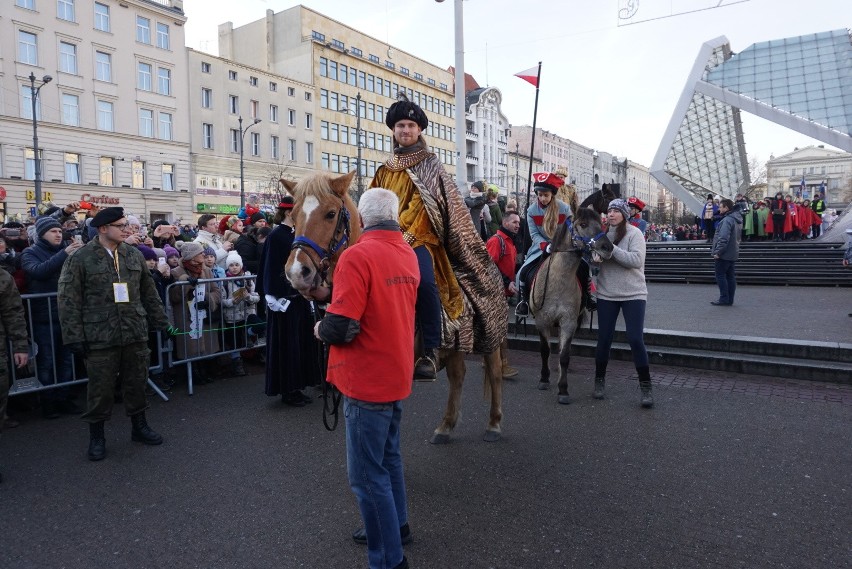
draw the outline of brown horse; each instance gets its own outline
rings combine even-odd
[[[541,371],[539,389],[545,390],[550,388],[549,376],[550,334],[553,326],[559,324],[559,356],[560,370],[558,402],[565,405],[570,402],[567,386],[567,374],[570,361],[570,349],[574,334],[581,323],[584,315],[581,305],[582,295],[576,274],[584,253],[589,254],[593,251],[611,252],[613,247],[604,230],[599,215],[592,208],[580,207],[572,219],[560,225],[552,242],[550,256],[543,261],[531,288],[530,305],[540,337]]]
[[[295,234],[293,248],[285,265],[285,274],[294,288],[309,298],[320,289],[332,286],[335,263],[347,246],[356,242],[361,232],[358,211],[348,192],[354,172],[337,177],[320,173],[294,183],[283,179],[279,180],[294,198],[293,218],[295,223]],[[449,443],[449,438],[460,417],[461,397],[466,368],[463,352],[441,349],[439,353],[438,370],[446,368],[450,386],[446,412],[430,441],[435,444]],[[501,438],[502,400],[502,364],[499,350],[485,355],[485,392],[491,403],[489,419],[484,437],[485,441],[497,441]]]

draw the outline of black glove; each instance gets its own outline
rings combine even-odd
[[[193,277],[189,276],[191,277],[188,277],[187,281],[190,285],[194,287],[195,286],[198,284],[198,278]]]
[[[88,347],[86,342],[75,342],[73,343],[66,344],[66,347],[76,356],[83,358],[87,357],[88,353]]]
[[[197,301],[195,306],[197,310],[205,310],[209,308],[209,301],[205,300],[200,300],[202,301]]]

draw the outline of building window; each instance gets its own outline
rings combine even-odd
[[[258,85],[258,78],[253,76],[250,76],[249,82],[250,86],[255,87],[259,86]]]
[[[114,130],[113,109],[113,103],[107,101],[99,100],[97,102],[97,126],[98,130],[106,131],[110,132]]]
[[[330,126],[329,136],[329,140],[333,142],[339,142],[339,125],[335,123],[331,123]]]
[[[29,180],[35,180],[35,156],[34,152],[32,148],[25,148],[24,155],[25,160],[25,164],[24,179]],[[39,153],[39,158],[43,160],[43,155],[41,149]]]
[[[153,138],[154,134],[153,111],[149,109],[139,109],[139,135],[145,137]]]
[[[270,122],[275,123],[279,122],[278,121],[278,107],[277,105],[273,105],[271,104],[269,108],[269,118]]]
[[[321,33],[314,30],[312,30],[312,39],[320,41],[325,41],[325,35]]]
[[[136,17],[136,41],[147,44],[151,44],[151,34],[150,19],[139,16]]]
[[[241,140],[240,139],[240,131],[237,129],[230,129],[230,152],[235,153],[239,153]]]
[[[294,163],[297,159],[296,144],[296,139],[288,139],[288,160]]]
[[[212,89],[206,88],[202,88],[202,97],[201,104],[202,108],[212,108]]]
[[[312,142],[306,142],[305,151],[305,162],[309,164],[313,164],[313,151],[314,151]]]
[[[386,60],[385,63],[385,67],[389,69],[394,70],[395,68],[395,63]]]
[[[296,111],[293,109],[288,109],[288,125],[293,126],[295,125],[296,119]]]
[[[295,96],[295,88],[293,87],[288,87],[287,92],[288,96]]]
[[[410,73],[408,68],[402,67],[401,66],[400,71],[403,75],[409,75]]]
[[[327,58],[321,57],[319,60],[319,69],[321,77],[328,77],[328,62]]]
[[[321,156],[321,168],[326,171],[329,169],[330,157],[331,156],[327,153],[322,153]]]
[[[324,89],[321,89],[321,93],[320,91],[321,97],[320,104],[321,108],[328,108],[328,91]]]
[[[60,42],[59,51],[59,71],[70,74],[77,75],[77,60],[76,45],[65,42]]]
[[[371,54],[369,56],[369,61],[373,63],[380,63],[380,59],[378,56]]]
[[[211,71],[211,64],[207,62],[201,62],[201,69],[202,73],[210,73]]]
[[[446,91],[448,89],[448,85],[444,83],[441,83],[440,86],[441,89]]]
[[[272,158],[276,160],[280,158],[279,137],[277,136],[271,136],[271,154]]]
[[[202,126],[202,144],[203,148],[208,149],[213,149],[213,124],[203,123]]]
[[[21,30],[19,30],[18,37],[18,61],[22,63],[33,65],[38,65],[37,46],[37,36],[35,34]]]
[[[149,64],[140,62],[138,65],[138,77],[137,88],[141,90],[150,91],[152,90],[152,66]]]
[[[328,67],[328,77],[333,80],[337,80],[337,72],[338,68],[337,66],[337,62],[333,61],[330,61]]]
[[[312,114],[310,113],[306,113],[305,118],[305,128],[310,130],[311,128],[312,130]]]
[[[98,30],[108,32],[110,31],[110,17],[109,6],[96,2],[94,6],[94,27]]]
[[[138,189],[142,189],[146,187],[145,182],[145,162],[138,160],[132,160],[132,187]]]
[[[239,100],[238,96],[229,95],[229,110],[230,114],[239,114]]]
[[[170,48],[170,35],[169,26],[165,24],[157,22],[157,47],[162,49],[169,50]]]
[[[172,128],[173,122],[172,114],[160,112],[159,115],[159,138],[163,140],[172,140],[173,138]]]
[[[350,48],[350,53],[353,55],[360,57],[363,55],[361,49],[353,47]]]
[[[250,114],[251,118],[258,118],[259,112],[259,102],[256,100],[250,100]]]
[[[328,140],[329,127],[329,123],[326,121],[321,121],[321,139],[324,140]]]
[[[32,119],[33,110],[32,93],[30,85],[22,85],[21,88],[22,101],[21,106],[21,118]],[[41,97],[36,97],[36,118],[41,121]]]
[[[110,157],[100,157],[99,180],[100,185],[105,186],[114,186],[114,179],[115,165],[114,158]]]
[[[312,100],[312,96],[310,92],[305,92],[305,99],[306,101],[310,101]]]
[[[98,51],[96,54],[96,79],[100,81],[111,82],[111,56],[110,54]]]
[[[251,152],[253,156],[260,156],[260,133],[251,132]]]
[[[74,0],[57,0],[57,18],[73,22],[75,21],[75,11]]]
[[[345,46],[344,42],[341,41],[336,39],[332,39],[332,43],[333,47],[343,50],[345,50]]]
[[[162,164],[162,183],[161,181],[163,191],[175,191],[174,164]]]
[[[269,84],[269,90],[272,92],[277,92],[277,83],[275,82],[270,81]]]
[[[427,78],[427,83],[432,86],[435,86],[436,84],[435,80],[430,78],[428,80]]]
[[[423,81],[423,77],[422,74],[415,72],[414,75],[414,77],[416,80]]]
[[[78,96],[70,94],[62,94],[62,123],[67,125],[76,126],[80,126],[79,101]]]
[[[169,69],[162,68],[158,68],[158,90],[160,94],[167,95],[171,95],[171,73]]]
[[[229,70],[229,80],[236,81],[237,81],[238,77],[238,76],[237,72],[233,70]]]
[[[16,0],[16,6],[32,10],[35,10],[35,0]]]
[[[80,184],[80,155],[75,153],[64,153],[65,167],[65,182],[69,183]]]

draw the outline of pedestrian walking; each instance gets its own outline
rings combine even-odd
[[[720,292],[719,298],[710,304],[717,306],[729,306],[733,304],[736,290],[736,275],[735,266],[738,259],[740,240],[743,221],[740,211],[734,208],[734,202],[727,198],[720,201],[720,212],[722,216],[716,231],[711,249],[711,253],[714,260],[715,276]]]

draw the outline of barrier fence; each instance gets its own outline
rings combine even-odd
[[[256,309],[262,310],[263,300],[253,305],[252,311],[247,300],[237,300],[236,307],[217,306],[213,309],[197,309],[196,291],[213,282],[223,296],[238,289],[253,290],[256,276],[247,276],[199,280],[196,287],[187,281],[178,281],[167,286],[165,309],[172,328],[168,337],[159,331],[150,333],[149,345],[152,354],[148,384],[165,402],[169,398],[149,377],[186,363],[189,395],[193,394],[192,362],[213,359],[226,354],[238,354],[243,350],[265,346],[265,321],[257,316]],[[21,295],[28,325],[30,361],[23,369],[9,364],[11,381],[10,396],[61,389],[88,382],[85,365],[63,344],[59,324],[51,318],[34,318],[34,306],[40,309],[35,314],[54,314],[58,293],[42,293]],[[7,346],[7,355],[12,353],[10,342]],[[188,302],[182,301],[188,296],[194,297]],[[250,335],[250,330],[259,334]]]

